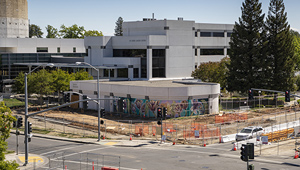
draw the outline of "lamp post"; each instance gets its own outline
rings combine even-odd
[[[84,64],[89,66],[95,70],[97,71],[97,98],[100,99],[99,83],[99,69],[96,69],[95,67],[88,63],[84,62],[76,62],[76,65]],[[96,141],[100,141],[100,101],[99,99],[97,105],[98,103],[98,140]]]
[[[260,110],[261,100],[260,102],[260,97],[261,91],[259,91],[259,108]]]
[[[27,75],[39,68],[41,66],[48,66],[53,67],[54,65],[53,63],[50,63],[46,64],[42,64],[37,67],[34,69],[27,73],[25,73],[25,79],[24,77],[25,85],[25,90],[24,88],[25,92],[25,121],[24,119],[25,123],[25,142],[24,140],[25,146],[25,161],[24,165],[25,167],[28,163],[28,149],[29,151],[28,146],[28,98],[27,81]]]

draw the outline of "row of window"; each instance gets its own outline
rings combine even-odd
[[[200,37],[225,37],[225,32],[200,32]],[[227,32],[227,37],[231,37],[232,32]],[[198,37],[198,32],[195,32],[195,37]]]
[[[40,52],[48,52],[48,47],[37,47],[37,50],[35,51]],[[57,47],[57,53],[60,53],[61,51],[60,47]],[[73,53],[76,53],[76,47],[73,47]]]
[[[5,23],[6,22],[2,22],[3,26]],[[11,23],[10,21],[9,25],[13,24]],[[18,23],[15,23],[15,25],[18,25]],[[22,25],[22,24],[21,22],[20,25]],[[26,26],[26,24],[23,24],[24,25]]]
[[[224,55],[224,49],[200,49],[200,55]],[[198,54],[197,49],[195,49],[195,56],[199,55]]]

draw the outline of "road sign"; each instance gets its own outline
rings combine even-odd
[[[262,144],[268,144],[268,136],[261,136]]]
[[[199,138],[199,130],[195,130],[194,132],[195,134],[195,138]]]

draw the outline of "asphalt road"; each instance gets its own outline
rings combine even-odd
[[[67,165],[67,169],[92,169],[92,163],[94,162],[95,169],[100,168],[103,163],[107,166],[120,167],[121,170],[163,170],[189,170],[193,169],[206,170],[220,170],[224,169],[233,170],[241,170],[246,169],[246,162],[243,162],[240,158],[240,151],[231,151],[232,144],[230,143],[210,145],[206,147],[181,145],[176,145],[164,144],[160,145],[151,143],[137,146],[124,146],[112,143],[112,145],[106,145],[86,144],[64,141],[40,138],[34,137],[29,144],[29,150],[30,154],[36,154],[44,157],[51,158],[50,164],[50,168],[59,167],[60,170]],[[256,170],[296,170],[300,169],[300,159],[272,158],[255,157],[255,160],[250,162],[249,164],[254,164]],[[11,137],[7,140],[8,144],[9,150],[16,150],[16,139],[15,135],[11,135]],[[24,139],[22,135],[19,138],[19,153],[24,153]],[[49,169],[49,163],[38,169]]]

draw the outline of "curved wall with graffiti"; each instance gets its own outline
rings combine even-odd
[[[208,99],[203,99],[181,100],[151,100],[143,99],[125,98],[119,97],[123,101],[121,106],[117,104],[119,103],[118,102],[114,102],[114,110],[117,111],[123,110],[123,113],[126,113],[132,115],[138,115],[142,117],[157,117],[157,108],[167,108],[167,117],[183,117],[188,116],[199,115],[208,114]],[[118,108],[122,106],[122,109]]]

